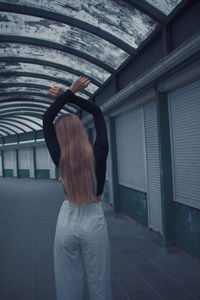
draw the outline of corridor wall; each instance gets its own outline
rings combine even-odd
[[[200,183],[200,120],[199,116],[200,112],[200,103],[199,99],[200,95],[200,80],[198,80],[185,86],[170,92],[168,97],[169,105],[170,124],[171,142],[172,162],[173,188],[174,196],[173,195],[175,214],[175,220],[176,240],[177,246],[184,249],[188,252],[195,256],[200,257],[200,242],[198,236],[200,236]]]
[[[32,158],[30,154],[30,149],[28,148],[24,148],[26,149],[19,149],[18,152],[18,167],[19,177],[22,178],[27,178],[31,177],[32,174],[31,173]]]
[[[7,177],[12,177],[14,172],[14,154],[13,150],[9,150],[4,153],[4,176]]]
[[[11,177],[28,178],[49,179],[47,178],[56,179],[56,168],[51,158],[45,145],[37,145],[31,146],[18,144],[17,146],[7,146],[5,150],[1,150],[0,163],[0,176]]]

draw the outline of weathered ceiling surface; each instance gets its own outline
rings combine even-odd
[[[46,0],[6,0],[0,2],[0,126],[0,135],[2,136],[42,129],[42,115],[53,100],[47,97],[47,90],[56,84],[66,90],[77,76],[85,76],[91,80],[91,84],[81,93],[76,94],[88,100],[102,85],[108,78],[114,74],[119,67],[140,45],[155,29],[163,23],[166,17],[178,4],[182,0]],[[61,113],[77,111],[77,107],[72,105],[66,105]]]

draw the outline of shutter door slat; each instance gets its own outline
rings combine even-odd
[[[172,92],[169,94],[170,126],[172,146],[172,150],[174,191],[174,200],[178,202],[198,208],[200,208],[200,201],[199,197],[200,193],[200,124],[200,81],[196,81],[196,82]]]
[[[19,169],[22,170],[28,170],[30,169],[30,165],[29,150],[30,149],[27,148],[23,149],[19,149],[18,153]]]
[[[147,192],[145,161],[144,136],[142,112],[143,114],[143,111],[141,107],[132,111],[116,117],[115,123],[116,129],[116,142],[117,148],[118,168],[118,172],[119,184],[138,190],[138,191]]]

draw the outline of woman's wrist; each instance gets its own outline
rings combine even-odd
[[[74,90],[73,87],[70,86],[69,89],[71,92],[75,94],[76,92],[75,88]]]

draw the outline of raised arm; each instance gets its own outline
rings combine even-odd
[[[103,150],[102,151],[107,149],[108,145],[107,129],[106,126],[103,114],[99,106],[85,99],[74,94],[74,96],[70,98],[67,102],[72,103],[93,115],[95,125],[96,133],[96,138],[94,144],[94,148],[99,147]],[[60,99],[65,99],[68,94],[68,90],[60,96]]]
[[[93,115],[95,125],[96,133],[96,138],[94,144],[94,149],[99,151],[95,152],[101,153],[101,157],[107,155],[109,149],[107,133],[107,130],[103,114],[99,106],[83,98],[76,95],[74,94],[77,92],[82,90],[88,85],[90,81],[83,77],[79,77],[78,79],[74,81],[68,90],[64,92],[65,91],[60,88],[56,87],[51,88],[49,93],[51,97],[56,99],[56,102],[60,103],[64,106],[65,103],[72,103]],[[53,119],[58,112],[58,110],[54,111],[55,109],[56,108],[52,107],[52,117]],[[71,92],[69,97],[69,91]]]
[[[68,89],[65,93],[65,97],[57,97],[57,98],[47,109],[43,115],[43,129],[45,141],[51,157],[54,163],[54,164],[58,166],[60,157],[60,153],[61,153],[59,144],[57,140],[55,129],[53,121],[56,116],[59,112],[64,106],[74,95],[72,91]]]

